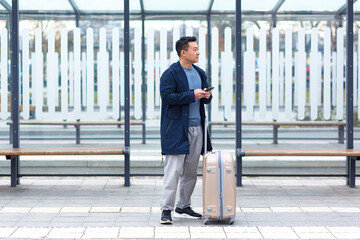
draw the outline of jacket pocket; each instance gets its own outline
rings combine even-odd
[[[166,138],[171,125],[173,121],[172,119],[171,119],[167,128],[166,129],[165,134],[165,138]]]

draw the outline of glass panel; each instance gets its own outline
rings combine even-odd
[[[0,11],[2,11],[6,10],[0,3]]]
[[[42,11],[40,10],[57,11],[73,11],[73,9],[70,4],[68,0],[30,0],[32,1],[26,0],[20,0],[19,3],[19,10],[37,10]],[[7,1],[10,5],[11,6],[12,5],[11,0],[7,0]]]
[[[256,0],[258,1],[250,0],[242,0],[242,10],[245,11],[253,10],[254,11],[269,11],[273,9],[276,4],[278,0]],[[231,0],[215,0],[214,3],[212,10],[215,11],[235,11],[235,1]]]
[[[354,8],[353,6],[354,11],[360,11],[360,1],[359,3],[358,1],[354,3]]]
[[[196,1],[192,0],[184,0],[180,1],[174,0],[171,1],[167,0],[168,1],[160,0],[144,0],[144,7],[145,11],[167,11],[171,12],[182,11],[205,11],[208,9],[210,2],[209,0]]]
[[[114,12],[123,11],[124,7],[124,1],[122,0],[75,0],[81,12],[82,11],[92,11],[96,12],[101,11],[110,11]],[[134,12],[140,12],[141,9],[139,0],[131,0],[130,3],[130,11]]]
[[[8,148],[13,146],[9,144],[9,139],[10,129],[7,124],[10,120],[11,108],[10,99],[11,101],[10,95],[10,91],[11,85],[8,85],[9,70],[0,73],[6,78],[0,78],[0,100],[1,104],[0,109],[0,148]],[[0,19],[0,52],[5,50],[7,54],[2,54],[1,53],[0,60],[0,70],[5,68],[10,69],[10,43],[9,39],[10,37],[9,28],[7,32],[4,31],[9,25],[8,20]],[[3,155],[0,160],[0,175],[6,175],[10,174],[10,161],[6,160]],[[11,179],[4,178],[6,179],[2,179],[2,184],[9,184]],[[1,11],[5,13],[5,9],[1,6]],[[5,47],[4,40],[7,42],[7,47]],[[1,37],[1,34],[5,34],[5,38]],[[2,86],[7,86],[6,89],[2,89]],[[5,59],[3,57],[6,55]],[[5,108],[1,108],[5,106]]]
[[[296,0],[286,0],[282,6],[281,7],[279,11],[335,11],[337,10],[347,2],[344,0],[336,0],[326,1],[325,5],[323,1],[317,0],[304,0],[300,1]]]

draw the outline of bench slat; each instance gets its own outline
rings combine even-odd
[[[360,149],[243,149],[244,153],[245,151],[245,156],[346,156],[353,157],[360,156]]]
[[[121,147],[115,148],[116,147],[99,148],[83,147],[79,148],[73,147],[75,148],[0,148],[0,155],[8,155],[12,156],[27,155],[119,155],[123,154],[123,150],[125,150]]]
[[[65,122],[58,121],[60,122],[51,122],[33,121],[20,121],[19,124],[22,125],[124,125],[126,124],[122,121],[116,122],[81,122],[75,121],[71,122],[63,121]],[[142,125],[142,122],[132,122],[131,120],[130,125]],[[12,123],[13,122],[9,122],[10,126]]]

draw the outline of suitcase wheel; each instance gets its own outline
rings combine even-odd
[[[235,219],[235,217],[229,217],[229,224],[232,225],[234,223]]]
[[[208,216],[204,216],[204,217],[203,221],[205,225],[208,225],[210,221],[210,217]]]

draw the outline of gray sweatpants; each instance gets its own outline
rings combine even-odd
[[[179,188],[180,194],[179,201],[176,207],[183,208],[190,206],[191,202],[191,196],[195,187],[197,179],[197,170],[199,159],[201,152],[203,141],[203,134],[201,126],[189,127],[188,137],[190,145],[189,154],[175,155],[166,155],[165,160],[164,177],[162,192],[161,210],[174,210],[175,201],[179,178],[180,178],[180,183]]]

